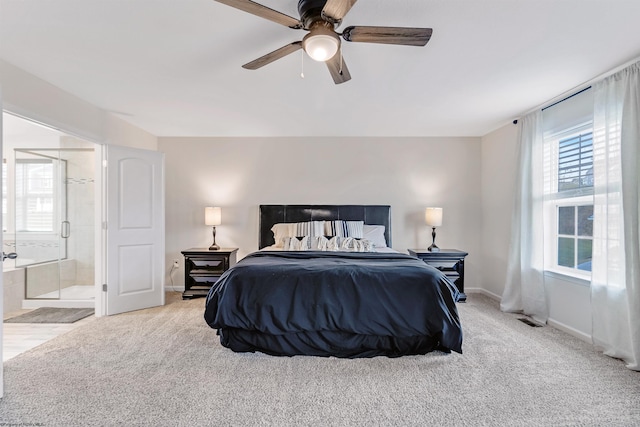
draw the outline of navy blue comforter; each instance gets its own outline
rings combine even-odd
[[[258,351],[274,355],[308,355],[346,357],[399,356],[410,354],[424,354],[433,350],[462,352],[462,332],[455,303],[458,295],[456,288],[440,271],[411,256],[395,253],[303,252],[277,252],[269,251],[250,254],[225,273],[211,289],[207,297],[204,318],[211,327],[218,330],[222,345],[239,352]]]

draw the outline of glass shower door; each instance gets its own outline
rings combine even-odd
[[[67,257],[67,241],[70,229],[67,217],[66,184],[66,161],[62,159],[58,150],[52,149],[15,149],[15,242],[17,255],[15,267],[25,267],[25,280],[26,298],[61,299],[61,261]]]

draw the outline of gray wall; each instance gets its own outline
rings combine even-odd
[[[470,252],[467,262],[467,287],[478,287],[481,283],[479,270],[481,222],[480,138],[360,138],[159,138],[159,150],[166,153],[166,265],[170,267],[174,259],[182,260],[181,250],[193,247],[208,247],[211,243],[211,228],[204,224],[204,207],[209,206],[222,206],[222,225],[217,228],[217,243],[223,246],[239,247],[239,257],[258,249],[258,204],[389,204],[392,208],[393,248],[405,254],[408,248],[426,248],[431,242],[430,230],[424,223],[424,211],[426,206],[441,206],[444,210],[443,226],[438,228],[437,244],[442,248],[458,248]],[[172,275],[176,284],[183,284],[183,267]]]

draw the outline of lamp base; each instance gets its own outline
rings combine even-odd
[[[433,252],[438,252],[441,250],[436,246],[435,242],[436,234],[436,228],[434,227],[432,227],[432,243],[427,249],[428,251]]]
[[[212,232],[213,240],[212,244],[209,248],[209,250],[219,250],[220,248],[216,243],[216,228],[214,225],[212,228]]]

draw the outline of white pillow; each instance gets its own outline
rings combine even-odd
[[[291,232],[292,224],[288,223],[277,223],[279,224],[274,224],[271,230],[274,236],[274,240],[275,242],[274,247],[283,247],[284,242],[284,238],[291,237],[292,233]]]
[[[363,227],[363,238],[370,241],[376,248],[381,247],[387,247],[387,245],[384,233],[385,233],[385,226],[381,225],[366,225],[366,223]]]

